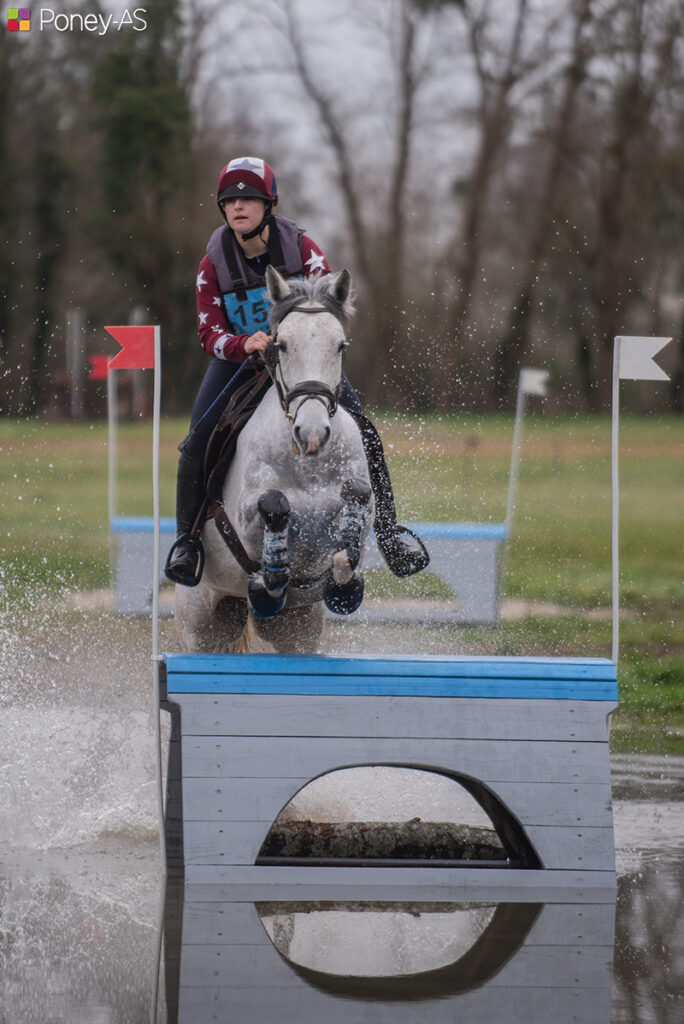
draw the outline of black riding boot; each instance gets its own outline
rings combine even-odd
[[[369,470],[370,480],[375,500],[375,519],[374,528],[378,546],[387,565],[396,576],[405,577],[425,569],[430,561],[428,552],[419,537],[407,527],[398,524],[392,486],[381,439],[373,424],[364,414],[352,413],[359,427]],[[401,535],[408,535],[414,539],[415,544],[407,543]]]
[[[193,586],[200,582],[204,562],[202,545],[200,539],[191,536],[191,532],[204,500],[204,478],[202,461],[181,451],[178,466],[177,483],[176,516],[177,539],[169,552],[165,568],[165,575],[173,582],[188,586]]]

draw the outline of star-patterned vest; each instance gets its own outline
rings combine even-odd
[[[249,265],[230,228],[226,225],[213,232],[207,246],[207,253],[217,273],[221,300],[231,331],[235,334],[253,334],[261,330],[268,330],[270,302],[264,280]],[[304,233],[295,223],[275,213],[270,224],[268,250],[268,260],[283,276],[300,278],[304,276],[301,248],[301,240]]]

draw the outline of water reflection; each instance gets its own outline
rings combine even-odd
[[[612,1018],[609,974],[612,920],[602,907],[543,907],[514,953],[484,980],[462,959],[494,918],[495,908],[411,908],[420,915],[347,909],[345,944],[361,948],[357,920],[374,918],[376,968],[395,961],[403,973],[413,969],[432,985],[449,965],[477,983],[470,991],[433,991],[410,1001],[389,992],[340,994],[322,958],[335,951],[334,928],[320,925],[307,937],[300,907],[261,907],[264,924],[254,903],[240,903],[239,949],[233,957],[225,946],[225,908],[186,905],[184,912],[196,921],[202,941],[180,959],[182,918],[176,901],[177,962],[172,961],[172,941],[164,951],[157,1024],[180,1019],[185,1024],[265,1021],[304,1024],[439,1021],[496,1024],[536,1022],[610,1024],[680,1024],[684,1017],[684,759],[624,757],[613,759],[618,890]],[[149,772],[121,757],[122,709],[106,716],[93,707],[90,716],[97,746],[80,717],[54,719],[55,711],[3,708],[3,748],[0,781],[0,1023],[9,1024],[149,1024],[158,969],[159,857]],[[393,920],[396,945],[377,943],[379,914]],[[300,963],[295,968],[275,949],[264,928],[270,913],[274,939]],[[136,745],[148,751],[151,741],[141,723],[125,720],[129,731],[139,729]],[[76,772],[72,789],[66,784],[66,768],[92,763],[93,770]],[[338,964],[349,972],[354,965],[338,951]],[[20,756],[22,746],[30,745],[34,756]],[[215,963],[205,958],[213,944]],[[368,986],[368,973],[357,984]]]
[[[671,865],[662,854],[649,858],[643,869],[619,879],[616,942],[614,1020],[620,1024],[680,1024],[684,1017],[684,857],[680,856]]]
[[[97,852],[61,851],[36,855],[24,851],[16,861],[3,856],[0,868],[0,1021],[4,1024],[140,1024],[149,1020],[149,1010],[157,968],[158,946],[155,931],[159,902],[155,857],[127,849],[118,857]]]
[[[238,1019],[252,1024],[321,1021],[331,1024],[370,1020],[398,1024],[420,1020],[429,1024],[462,1020],[502,1024],[574,1021],[590,1024],[610,1024],[614,904],[384,904],[259,904],[194,898],[172,912],[173,900],[182,901],[182,887],[171,886],[166,922],[182,922],[182,929],[168,935],[165,945],[165,975],[169,1024],[209,1024]]]

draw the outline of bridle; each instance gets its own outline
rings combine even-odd
[[[271,346],[262,355],[266,367],[276,389],[280,403],[288,419],[293,421],[302,402],[293,416],[290,410],[290,405],[296,398],[303,397],[307,400],[314,399],[324,405],[330,417],[334,416],[339,402],[339,383],[334,389],[322,381],[306,380],[288,388],[284,378],[280,358],[280,350],[276,329]],[[283,320],[292,312],[301,312],[309,314],[332,313],[325,307],[294,306],[284,315]]]

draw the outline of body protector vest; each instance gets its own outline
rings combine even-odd
[[[251,334],[268,329],[270,310],[268,291],[263,278],[256,274],[246,261],[242,250],[230,228],[226,225],[213,232],[207,246],[207,253],[217,273],[221,302],[227,318],[230,330],[235,334]],[[295,223],[275,213],[270,217],[268,248],[269,263],[282,275],[288,278],[302,278],[304,274],[301,250],[301,240],[304,233]]]

